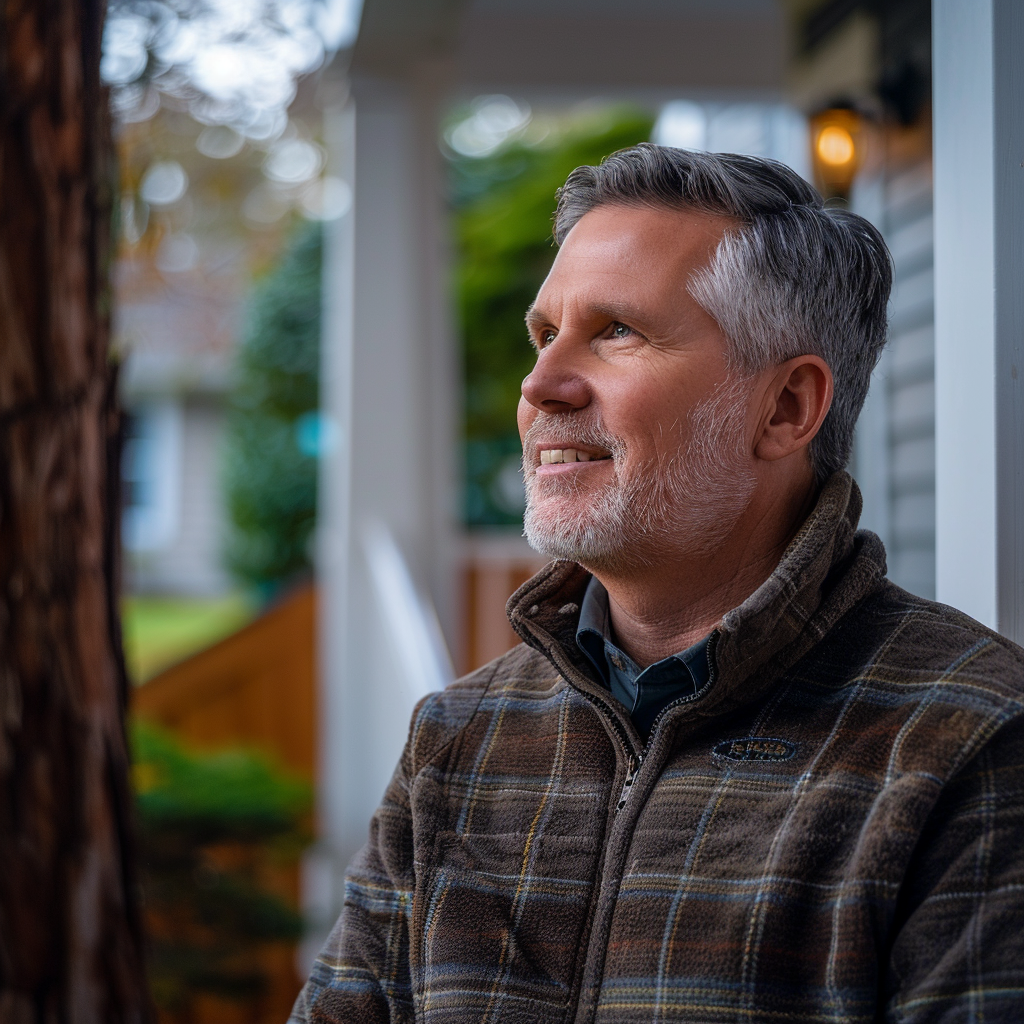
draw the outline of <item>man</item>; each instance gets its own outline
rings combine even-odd
[[[861,496],[844,469],[871,372],[884,343],[891,265],[880,235],[862,218],[831,208],[789,169],[770,161],[641,145],[574,172],[559,195],[554,231],[561,250],[526,319],[538,355],[520,406],[530,543],[556,558],[509,600],[509,617],[525,643],[418,706],[402,759],[347,883],[345,909],[294,1009],[295,1021],[1009,1021],[1023,1018],[1024,768],[1021,649],[955,610],[912,596],[885,580],[884,548],[873,534],[856,531]]]

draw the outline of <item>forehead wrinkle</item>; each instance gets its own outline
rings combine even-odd
[[[610,283],[588,276],[574,280],[570,278],[555,283],[548,279],[544,288],[553,287],[554,296],[540,295],[526,312],[527,324],[532,327],[557,323],[554,315],[539,305],[552,297],[561,314],[557,322],[561,326],[564,319],[588,323],[600,320],[607,322],[621,322],[638,329],[643,333],[657,335],[671,333],[680,320],[688,319],[690,312],[686,306],[697,306],[687,290],[692,273],[684,273],[665,295],[663,289],[654,294],[644,287],[645,282],[638,283],[634,275],[613,272],[601,276],[613,278]]]
[[[664,333],[675,319],[673,311],[653,309],[650,304],[630,301],[626,299],[604,298],[587,299],[582,297],[576,304],[576,312],[579,319],[587,321],[596,321],[600,323],[619,322],[638,329],[644,334],[655,334]]]

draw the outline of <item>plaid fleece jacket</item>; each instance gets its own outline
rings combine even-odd
[[[349,869],[344,910],[293,1010],[293,1022],[714,1022],[1023,1021],[1024,1009],[1024,757],[1021,649],[953,609],[914,597],[885,580],[884,550],[874,534],[855,531],[861,498],[850,477],[835,475],[771,577],[713,631],[713,679],[703,691],[664,709],[645,748],[625,712],[591,676],[573,638],[587,575],[572,563],[552,562],[512,597],[508,613],[525,644],[419,704],[399,766],[372,823],[368,844]]]

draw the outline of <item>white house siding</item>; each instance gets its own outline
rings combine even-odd
[[[935,593],[935,425],[932,200],[931,160],[919,159],[864,190],[859,208],[881,228],[892,253],[895,267],[888,348],[875,377],[858,431],[855,472],[865,492],[864,526],[876,530],[887,544],[890,579],[911,592],[934,599]]]

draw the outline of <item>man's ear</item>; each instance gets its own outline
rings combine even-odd
[[[777,367],[766,390],[759,431],[754,450],[756,456],[767,461],[782,459],[806,447],[817,433],[831,405],[833,394],[833,377],[830,369],[822,359],[813,355],[802,355],[789,360]]]

